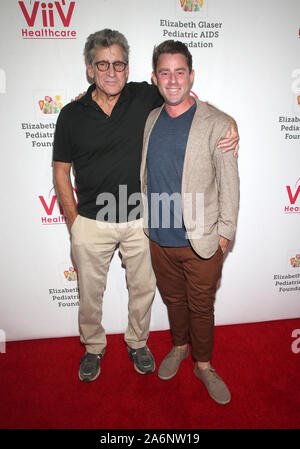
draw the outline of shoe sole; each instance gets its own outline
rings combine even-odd
[[[222,405],[226,405],[231,401],[231,397],[227,400],[222,401],[218,400],[212,395],[210,393],[206,387],[206,385],[202,382],[205,387],[208,394],[217,404]],[[200,378],[199,380],[201,380]]]
[[[154,372],[156,367],[154,362],[154,368],[152,369],[150,369],[146,371],[145,372],[140,370],[136,365],[134,362],[134,367],[135,371],[139,373],[140,374],[144,375],[145,374],[150,374]]]
[[[175,376],[177,374],[178,370],[177,368],[177,371],[173,374],[169,376],[165,377],[167,376],[162,376],[158,374],[158,377],[162,380],[169,380]]]
[[[81,376],[80,371],[79,371],[78,375],[80,380],[84,382],[90,382],[95,380],[99,377],[101,370],[100,372],[100,368],[96,375],[92,378]]]

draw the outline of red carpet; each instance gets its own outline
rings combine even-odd
[[[77,337],[16,342],[7,342],[5,354],[0,354],[0,429],[7,429],[295,429],[300,428],[300,354],[292,351],[292,331],[300,328],[300,319],[216,327],[213,365],[231,390],[232,402],[224,407],[214,403],[193,373],[193,363],[191,358],[184,361],[177,375],[169,381],[161,381],[157,376],[157,372],[151,375],[142,376],[135,372],[126,352],[122,335],[109,335],[107,351],[101,365],[102,371],[100,377],[90,384],[79,381],[77,373],[80,359],[84,351]],[[170,331],[151,332],[149,345],[156,359],[157,367],[171,347]]]

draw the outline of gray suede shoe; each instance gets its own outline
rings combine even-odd
[[[195,366],[194,373],[198,379],[202,381],[206,387],[209,394],[213,400],[219,404],[224,405],[229,403],[231,399],[230,393],[227,387],[223,381],[216,372],[211,366],[205,370],[201,370],[196,363]]]
[[[179,349],[177,346],[174,346],[170,352],[163,360],[159,368],[158,373],[158,377],[163,380],[168,380],[175,376],[178,370],[181,363],[184,359],[188,357],[189,353],[189,349],[188,347],[184,350]]]

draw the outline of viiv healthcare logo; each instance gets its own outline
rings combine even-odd
[[[47,196],[39,195],[38,198],[39,198],[43,213],[41,216],[41,225],[48,225],[67,224],[67,218],[64,214],[63,210],[59,202],[55,193],[54,187],[52,187],[49,192]],[[73,187],[74,196],[77,203],[77,196],[76,191]]]
[[[75,1],[59,0],[61,1],[42,1],[24,0],[18,2],[22,14],[26,25],[21,30],[22,39],[77,39],[77,31],[70,28],[75,6]]]
[[[287,193],[289,201],[289,203],[284,206],[284,213],[287,214],[300,213],[300,205],[299,207],[300,200],[299,202],[300,196],[300,178],[299,178],[294,186],[287,185],[286,188]]]

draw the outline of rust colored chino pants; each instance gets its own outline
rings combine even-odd
[[[162,247],[155,242],[150,240],[150,248],[153,268],[157,279],[157,285],[163,300],[167,307],[173,343],[177,347],[191,342],[192,355],[195,361],[206,362],[210,361],[212,356],[214,333],[214,303],[218,280],[221,276],[223,261],[223,253],[220,246],[214,255],[208,259],[204,259],[197,255],[191,247]]]
[[[106,285],[106,281],[110,263],[116,249],[118,248],[122,256],[122,263],[125,267],[127,286],[129,295],[128,308],[128,325],[124,337],[126,344],[135,350],[145,346],[149,335],[151,308],[155,293],[156,285],[155,276],[152,267],[149,246],[149,240],[143,232],[143,219],[125,223],[104,223],[78,215],[71,228],[72,254],[75,260],[79,278],[80,301],[79,306],[79,320],[80,340],[85,345],[87,352],[98,354],[105,349],[107,342],[105,331],[102,325],[102,300]]]

